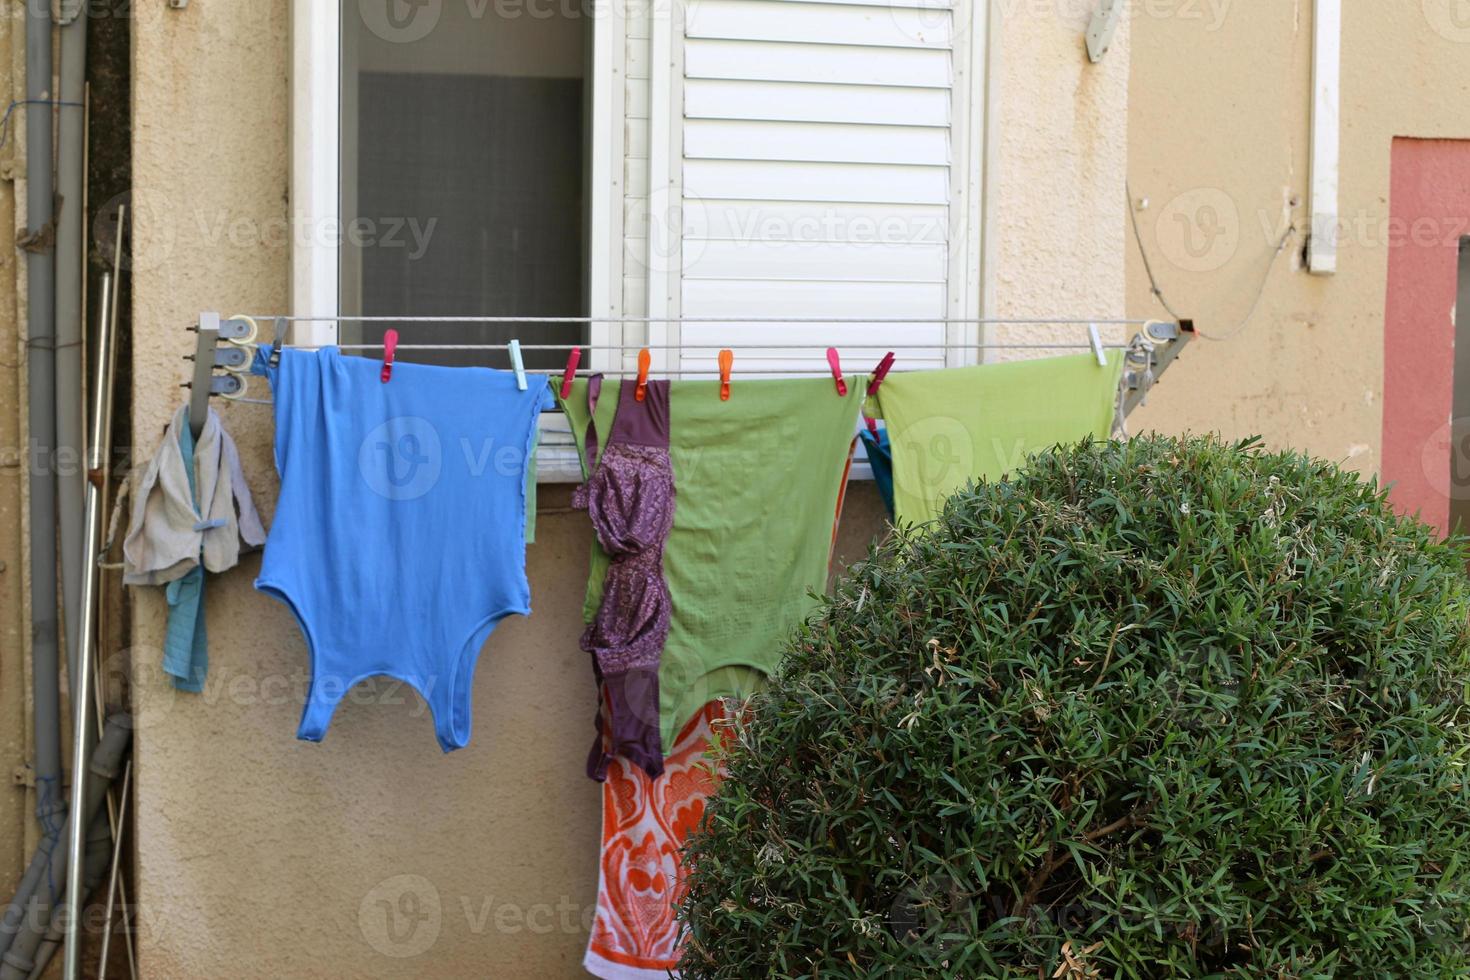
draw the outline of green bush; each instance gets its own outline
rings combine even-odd
[[[685,978],[810,977],[1456,977],[1470,975],[1470,794],[1465,781],[1470,596],[1459,543],[1439,543],[1429,527],[1394,516],[1377,489],[1325,462],[1212,440],[1153,437],[1063,449],[1036,457],[1018,477],[960,492],[926,534],[897,534],[851,571],[793,644],[778,678],[727,736],[721,752],[730,772],[686,854],[692,872],[682,914],[690,936],[681,967]]]

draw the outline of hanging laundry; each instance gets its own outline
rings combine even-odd
[[[1093,354],[1019,361],[967,368],[891,374],[867,406],[867,415],[885,419],[892,457],[896,521],[901,524],[923,523],[938,517],[945,499],[970,481],[998,480],[1022,464],[1027,455],[1092,435],[1104,439],[1110,432],[1123,365],[1122,351],[1112,350],[1101,367]]]
[[[711,701],[686,723],[667,755],[664,777],[655,779],[624,757],[612,760],[602,794],[602,842],[596,910],[583,963],[587,972],[607,980],[665,980],[678,964],[682,945],[677,909],[688,889],[679,856],[688,837],[703,821],[707,800],[713,795],[723,774],[715,772],[708,758],[709,747],[726,715],[723,702]]]
[[[712,699],[751,695],[773,673],[789,634],[813,608],[812,593],[824,592],[833,530],[845,469],[850,461],[861,394],[860,377],[848,378],[848,396],[836,395],[831,378],[747,381],[734,386],[730,401],[720,400],[718,381],[673,381],[670,385],[670,452],[678,495],[674,524],[664,551],[664,570],[674,610],[659,669],[660,742],[667,747],[686,721]],[[584,381],[578,381],[563,406],[581,449],[589,420]],[[595,546],[584,615],[590,623],[599,607],[608,557]],[[598,431],[609,431],[616,404],[605,389],[596,409]]]
[[[598,543],[609,556],[600,605],[581,640],[581,648],[592,655],[599,688],[598,735],[588,759],[588,776],[604,780],[613,756],[628,758],[653,778],[663,773],[663,756],[659,730],[659,661],[670,627],[671,605],[663,568],[663,548],[675,518],[675,484],[669,450],[669,381],[650,381],[644,387],[644,400],[637,400],[634,386],[621,386],[616,414],[605,445],[600,446],[596,423],[587,425],[584,440],[591,476],[572,496],[573,507],[588,509]],[[604,379],[597,374],[586,385],[589,414],[594,414]]]
[[[237,448],[214,410],[210,410],[196,443],[188,422],[188,407],[179,408],[165,431],[163,442],[134,486],[129,529],[124,541],[125,585],[164,585],[169,609],[163,667],[176,689],[201,692],[207,671],[207,635],[204,612],[204,571],[219,573],[236,566],[243,541],[247,548],[260,547],[267,539],[241,468]]]
[[[875,431],[864,429],[859,432],[871,470],[873,478],[890,520],[894,518],[893,466],[887,430],[882,428]]]
[[[387,384],[380,380],[381,363],[326,347],[317,352],[283,349],[277,367],[269,365],[269,348],[258,350],[253,370],[268,377],[274,396],[276,466],[281,480],[280,496],[256,588],[286,603],[296,617],[307,642],[312,676],[297,737],[320,742],[339,701],[359,680],[376,675],[392,677],[415,687],[432,710],[436,738],[445,752],[467,745],[471,731],[471,684],[480,649],[502,618],[531,611],[525,564],[527,468],[540,410],[551,402],[544,378],[520,391],[513,372],[399,363]]]

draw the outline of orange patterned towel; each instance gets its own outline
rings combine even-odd
[[[716,725],[726,716],[722,700],[708,702],[683,728],[666,758],[663,777],[651,780],[643,770],[622,757],[614,757],[603,789],[603,832],[597,910],[583,964],[587,971],[606,980],[664,980],[678,963],[682,941],[675,912],[685,892],[679,853],[688,836],[703,820],[706,800],[714,793],[719,777],[710,770],[706,757]]]

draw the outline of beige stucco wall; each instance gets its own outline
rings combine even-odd
[[[1333,277],[1310,276],[1303,267],[1299,234],[1277,261],[1252,322],[1229,343],[1199,342],[1172,368],[1137,423],[1165,430],[1217,430],[1231,437],[1261,434],[1274,446],[1296,446],[1368,473],[1378,469],[1381,449],[1383,333],[1388,243],[1390,147],[1394,136],[1470,138],[1470,28],[1454,19],[1457,0],[1388,0],[1344,4],[1339,272]],[[1130,112],[1129,166],[1134,199],[1148,199],[1136,215],[1163,291],[1180,315],[1195,317],[1206,332],[1228,333],[1246,316],[1270,254],[1289,222],[1307,226],[1312,3],[1191,2],[1136,5]],[[1129,241],[1128,308],[1132,315],[1164,315],[1151,299],[1144,270]]]
[[[23,176],[24,116],[17,112],[8,131],[12,134],[0,155],[0,257],[0,360],[0,781],[0,892],[8,897],[19,880],[36,836],[30,814],[34,804],[28,793],[10,777],[29,761],[29,626],[26,614],[29,574],[24,541],[27,528],[26,464],[24,419],[27,390],[25,383],[24,307],[18,294],[25,268],[23,254],[14,248],[17,223],[24,217],[16,213],[16,188],[25,186],[14,178]],[[23,31],[15,30],[16,20],[0,17],[0,95],[7,103],[23,90]]]
[[[204,696],[171,694],[157,670],[165,608],[158,590],[136,590],[133,647],[137,697],[138,861],[142,968],[148,977],[420,976],[575,977],[595,888],[599,790],[582,773],[595,700],[585,656],[576,648],[589,538],[585,516],[565,512],[566,487],[545,487],[537,542],[527,553],[536,614],[498,627],[476,676],[473,744],[447,757],[439,752],[418,699],[387,685],[365,685],[343,704],[323,745],[293,739],[306,676],[305,649],[289,614],[249,586],[259,558],[208,582],[211,678]],[[183,330],[201,309],[276,311],[286,307],[290,252],[278,233],[287,214],[288,0],[196,0],[180,13],[160,4],[135,4],[135,428],[146,453],[179,400],[193,338]],[[1122,310],[1121,193],[1126,131],[1127,29],[1102,68],[1087,67],[1080,43],[1085,13],[1057,14],[1008,3],[995,103],[1001,113],[990,174],[997,241],[990,267],[996,309],[1017,313],[1067,305],[1115,315]],[[222,407],[265,515],[275,504],[269,415],[256,405]],[[877,496],[863,484],[850,495],[840,552],[855,555],[879,528]],[[385,935],[382,901],[397,897],[406,881],[428,919],[399,915],[397,935]]]

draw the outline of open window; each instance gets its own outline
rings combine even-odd
[[[718,348],[736,348],[736,371],[826,371],[823,348],[837,345],[849,370],[863,370],[891,347],[912,367],[974,363],[983,312],[985,192],[992,4],[985,0],[630,0],[612,4],[444,0],[294,0],[293,213],[319,232],[300,239],[294,261],[293,312],[323,319],[297,325],[296,343],[373,344],[387,324],[354,322],[354,315],[584,317],[581,323],[433,324],[403,335],[402,344],[588,344],[584,369],[630,369],[640,346],[653,347],[655,370],[687,377],[714,371]],[[401,358],[505,366],[503,351],[402,351]],[[557,369],[566,361],[562,351],[527,350],[527,367]]]

